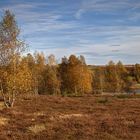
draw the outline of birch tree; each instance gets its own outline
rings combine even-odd
[[[16,74],[18,66],[19,58],[22,53],[26,48],[26,47],[25,43],[21,40],[19,39],[19,35],[20,31],[18,27],[16,22],[15,17],[9,10],[6,10],[1,22],[0,23],[0,64],[2,68],[5,68],[5,74],[3,79],[8,80],[6,83],[8,87],[9,86],[8,82],[10,82],[10,78],[12,82],[12,88],[9,87],[6,88],[5,90],[4,85],[1,78],[0,82],[0,89],[4,99],[5,105],[8,107],[12,107],[14,103],[15,99],[16,91]],[[10,88],[11,91],[9,92],[8,88]],[[6,98],[8,95],[8,101]],[[10,69],[8,69],[9,67],[10,64]]]

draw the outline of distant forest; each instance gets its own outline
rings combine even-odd
[[[0,91],[5,103],[6,107],[12,107],[16,98],[15,97],[20,94],[35,94],[58,95],[80,95],[92,93],[93,94],[98,94],[104,92],[128,92],[133,83],[140,83],[140,65],[138,64],[129,67],[124,66],[120,61],[116,64],[111,60],[107,65],[103,66],[87,66],[85,59],[82,55],[78,57],[72,54],[69,58],[66,57],[62,58],[61,64],[57,64],[56,60],[54,55],[50,55],[47,59],[43,53],[36,52],[33,54],[28,53],[27,55],[23,55],[27,47],[24,41],[20,40],[19,37],[20,30],[19,29],[16,22],[15,17],[11,12],[7,10],[4,15],[2,20],[0,23]]]

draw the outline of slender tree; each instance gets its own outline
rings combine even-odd
[[[104,73],[102,72],[104,72],[102,68],[101,67],[97,67],[94,69],[93,80],[93,87],[94,93],[99,93],[103,92],[104,88],[104,83],[105,85],[104,78]]]
[[[54,55],[52,53],[50,56],[49,54],[47,61],[49,66],[55,66],[56,64],[56,60]]]
[[[119,78],[117,72],[116,66],[113,61],[110,61],[106,67],[105,70],[105,82],[106,86],[105,84],[105,90],[109,92],[118,92],[120,87],[119,86]]]
[[[60,94],[60,86],[61,82],[59,77],[58,70],[57,66],[53,66],[47,65],[46,68],[46,70],[43,75],[44,75],[45,87],[45,91],[47,94],[56,95]]]
[[[34,76],[35,83],[36,87],[35,90],[36,94],[42,94],[44,92],[45,86],[44,75],[43,75],[46,70],[46,59],[44,53],[40,52],[42,53],[39,53],[35,52],[34,57],[35,61]]]
[[[15,99],[16,91],[16,76],[18,65],[19,60],[21,53],[25,50],[26,46],[25,46],[24,42],[19,39],[19,35],[20,31],[18,27],[16,22],[15,17],[8,9],[5,13],[3,18],[1,22],[0,23],[0,63],[3,68],[5,67],[5,73],[8,73],[4,76],[7,76],[3,79],[7,79],[8,76],[8,81],[7,83],[9,82],[9,77],[12,76],[10,79],[12,78],[12,81],[13,83],[9,93],[9,84],[7,84],[7,90],[5,87],[4,89],[4,82],[3,84],[1,79],[0,81],[1,87],[1,92],[3,96],[5,103],[6,106],[8,107],[12,107],[14,103]],[[6,100],[6,95],[11,97],[10,100]],[[10,64],[10,69],[8,69],[9,67]]]
[[[134,75],[137,82],[140,83],[140,64],[135,64],[134,69]]]
[[[116,68],[118,77],[118,85],[119,83],[118,90],[120,92],[124,92],[126,89],[127,84],[128,80],[127,82],[128,73],[127,69],[126,69],[121,61],[120,61],[116,64]]]

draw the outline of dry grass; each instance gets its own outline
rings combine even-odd
[[[4,109],[5,107],[3,102],[0,102],[0,110]]]
[[[63,115],[59,115],[58,118],[63,119],[68,118],[79,117],[83,117],[85,115],[81,114],[61,114]]]
[[[56,120],[61,119],[69,119],[73,118],[86,117],[88,115],[82,114],[78,113],[80,114],[62,114],[54,116],[52,116],[51,115],[50,120],[53,120],[51,121],[58,119]]]
[[[2,117],[0,117],[0,126],[8,125],[7,124],[9,119]]]
[[[103,96],[69,97],[65,97],[47,96],[43,96],[31,97],[26,101],[24,96],[24,98],[20,98],[15,104],[14,108],[10,109],[4,109],[0,110],[0,117],[1,115],[0,124],[0,139],[12,140],[16,140],[18,139],[23,140],[27,139],[40,140],[86,140],[140,140],[140,99],[136,96],[129,98],[125,98],[121,99],[117,97],[109,96],[107,98]],[[10,118],[8,119],[4,118]]]
[[[32,132],[36,134],[45,130],[46,129],[44,124],[35,124],[37,125],[30,126],[28,129]]]

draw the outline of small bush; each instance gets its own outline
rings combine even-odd
[[[132,98],[134,96],[127,94],[119,94],[121,95],[117,95],[117,98],[123,99],[128,98]]]
[[[140,98],[140,94],[136,94],[135,96],[136,98]]]
[[[62,95],[62,97],[83,97],[83,94],[81,93],[75,93],[63,92]]]
[[[100,103],[104,104],[108,102],[108,98],[107,97],[103,97],[101,98],[100,98],[96,101],[99,103]]]

